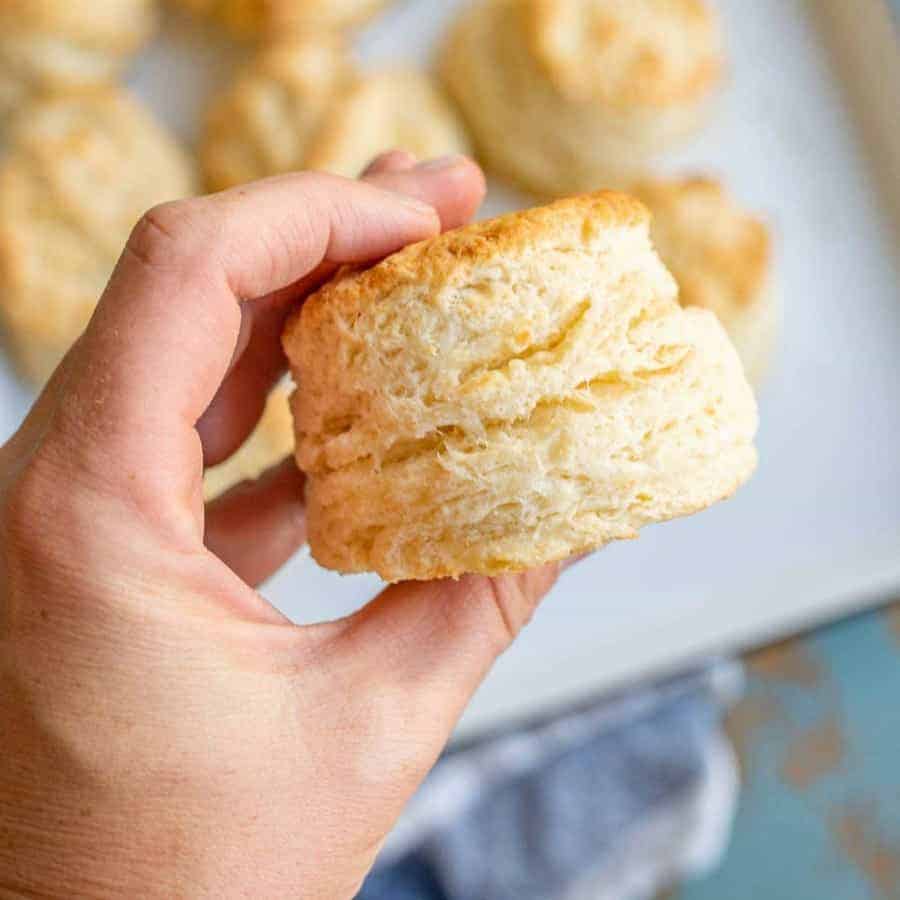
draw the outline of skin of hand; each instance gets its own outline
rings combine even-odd
[[[259,419],[267,393],[286,368],[278,340],[286,314],[340,264],[368,262],[469,219],[483,198],[484,182],[478,167],[461,157],[423,164],[397,151],[379,159],[358,182],[305,172],[156,208],[137,224],[93,319],[0,457],[0,897],[349,898],[355,894],[398,815],[440,753],[467,702],[496,659],[516,636],[559,574],[556,566],[513,577],[395,585],[349,619],[306,628],[291,624],[255,590],[305,540],[302,476],[290,461],[203,508],[202,471],[233,454]]]

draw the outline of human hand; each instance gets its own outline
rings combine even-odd
[[[293,626],[253,589],[283,563],[303,541],[302,477],[290,461],[203,508],[202,469],[231,455],[254,428],[269,390],[285,370],[278,339],[286,314],[338,264],[370,261],[470,218],[482,197],[483,179],[475,166],[462,160],[416,168],[408,156],[384,156],[359,183],[312,173],[277,178],[213,196],[159,207],[138,224],[86,333],[75,346],[0,457],[0,897],[266,897],[341,898],[353,896],[400,812],[441,751],[468,699],[555,580],[557,566],[515,577],[395,585],[347,620],[309,627]]]

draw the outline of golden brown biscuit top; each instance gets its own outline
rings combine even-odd
[[[771,239],[765,224],[739,207],[719,182],[708,178],[694,177],[678,180],[647,180],[635,186],[632,191],[650,208],[653,216],[652,234],[657,249],[679,284],[682,305],[710,308],[726,321],[730,313],[755,301],[767,283],[771,260]]]
[[[720,80],[723,67],[723,53],[718,21],[704,0],[517,0],[534,57],[560,93],[574,102],[601,101],[612,104],[622,103],[661,106],[697,99]]]
[[[348,268],[308,300],[289,320],[284,337],[285,346],[291,344],[299,332],[301,314],[307,327],[319,317],[347,315],[374,298],[382,297],[405,285],[423,285],[435,287],[464,282],[475,267],[548,241],[554,242],[557,246],[576,245],[589,233],[606,228],[633,228],[648,224],[650,217],[648,211],[638,200],[621,193],[602,191],[561,199],[549,205],[513,213],[453,230],[431,239],[411,245],[367,270]]]

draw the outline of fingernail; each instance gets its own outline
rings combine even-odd
[[[467,158],[459,154],[452,154],[429,160],[418,164],[415,168],[420,171],[435,172],[444,171],[459,167],[467,162]]]

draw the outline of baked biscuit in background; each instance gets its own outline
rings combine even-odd
[[[648,206],[653,216],[652,237],[658,253],[677,281],[682,305],[703,307],[715,313],[726,329],[741,357],[749,379],[757,385],[762,380],[776,339],[779,323],[779,306],[772,282],[772,251],[769,230],[763,222],[740,207],[719,182],[707,178],[691,178],[645,180],[629,189]]]
[[[241,482],[258,478],[267,470],[290,455],[294,446],[293,423],[289,406],[289,389],[279,386],[270,395],[263,415],[257,427],[245,443],[231,458],[219,465],[207,470],[204,477],[204,493],[206,501],[213,500]]]
[[[453,108],[429,76],[413,71],[392,71],[370,74],[356,73],[340,38],[319,36],[285,40],[262,50],[230,88],[213,102],[207,117],[200,153],[207,188],[218,190],[259,178],[306,168],[318,169],[354,178],[379,153],[399,147],[423,158],[468,151],[468,143]]]
[[[553,196],[608,186],[622,187],[646,170],[653,158],[697,131],[706,119],[723,74],[722,38],[717,18],[703,0],[478,0],[457,22],[444,49],[441,64],[444,81],[461,108],[481,156],[490,169],[538,195]]]
[[[469,152],[470,148],[467,136],[451,104],[429,75],[412,70],[395,70],[361,76],[342,90],[335,104],[329,109],[311,143],[305,163],[307,167],[355,178],[372,159],[385,151],[400,148],[422,159]]]
[[[360,24],[388,5],[391,0],[171,0],[177,5],[194,13],[211,17],[217,20],[236,36],[242,38],[277,37],[288,31],[318,31],[345,27]]]
[[[310,144],[325,115],[337,100],[341,88],[356,77],[345,44],[339,37],[319,35],[311,38],[292,38],[277,42],[260,51],[226,91],[214,100],[207,114],[200,149],[201,167],[207,189],[216,191],[271,175],[297,170],[304,167]]]
[[[755,466],[756,404],[736,353],[717,318],[706,310],[678,306],[676,284],[651,247],[648,211],[633,197],[599,192],[466,227],[409,247],[370,269],[345,271],[306,302],[287,324],[283,343],[303,399],[294,404],[298,465],[307,472],[310,549],[321,565],[344,572],[375,571],[388,581],[514,571],[565,558],[636,534],[642,526],[695,512],[727,496],[749,478]]]
[[[26,108],[12,121],[8,154],[0,167],[0,327],[22,374],[38,385],[44,382],[85,326],[107,282],[133,226],[147,209],[161,202],[191,194],[194,184],[192,163],[176,143],[125,91],[111,87],[44,99]]]
[[[6,115],[22,105],[31,97],[45,92],[75,89],[100,85],[114,78],[128,60],[154,32],[157,20],[155,0],[94,0],[90,2],[74,2],[70,0],[0,0],[0,115]]]

